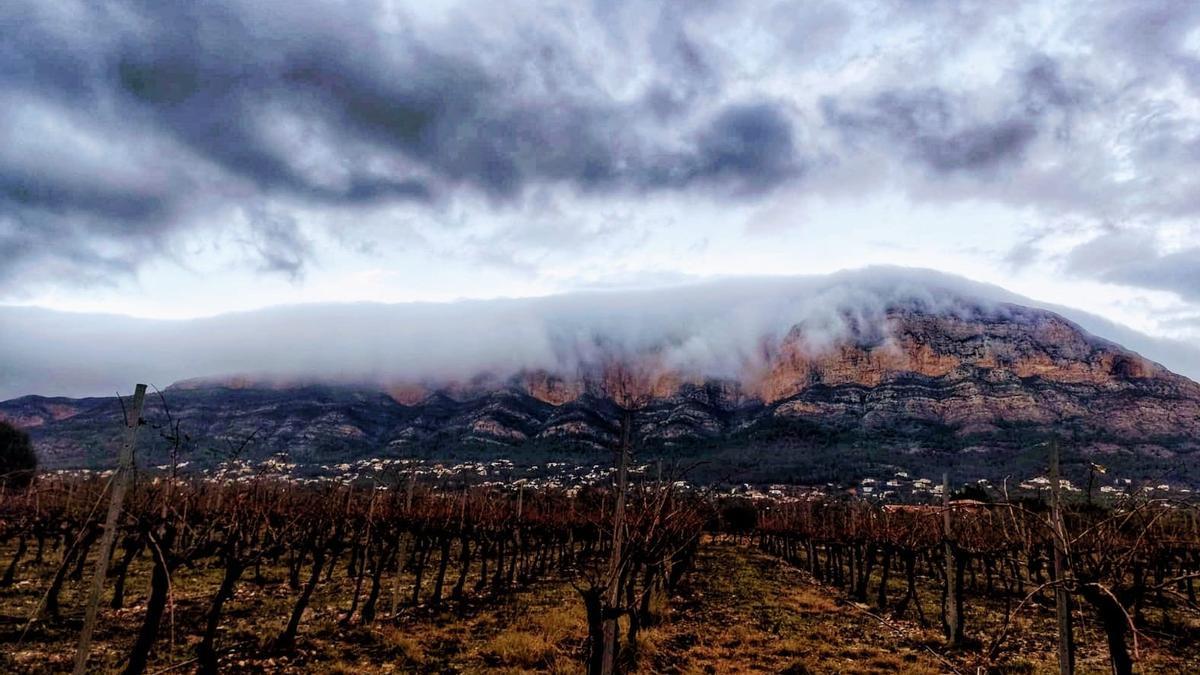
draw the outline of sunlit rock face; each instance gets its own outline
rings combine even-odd
[[[968,431],[985,430],[998,423],[1082,423],[1095,430],[1117,435],[1144,436],[1193,434],[1200,426],[1200,386],[1116,345],[1092,337],[1050,312],[1010,307],[1004,316],[933,316],[905,310],[888,312],[887,333],[867,340],[813,349],[806,346],[801,328],[791,332],[760,377],[746,383],[746,394],[774,407],[774,414],[821,418],[848,416],[860,418],[863,424],[886,424],[910,418],[934,421]]]
[[[1010,305],[989,313],[933,315],[910,309],[889,310],[882,328],[850,332],[845,339],[832,344],[811,344],[802,325],[795,326],[777,345],[764,344],[761,363],[748,365],[740,378],[708,378],[664,367],[652,352],[627,361],[611,361],[569,376],[542,372],[522,373],[508,387],[556,407],[588,395],[640,409],[656,423],[642,425],[645,434],[670,439],[716,435],[727,430],[724,422],[746,408],[779,417],[850,418],[868,427],[916,419],[946,424],[968,432],[986,431],[999,423],[1055,424],[1075,421],[1114,435],[1175,436],[1200,430],[1200,386],[1108,341],[1095,338],[1053,313]],[[467,398],[487,395],[486,391],[474,391]]]
[[[1052,312],[996,303],[986,308],[959,306],[942,312],[909,305],[889,307],[867,321],[848,315],[836,333],[799,323],[775,338],[764,334],[756,351],[740,355],[738,372],[715,376],[668,358],[679,345],[651,345],[639,352],[597,350],[570,370],[524,369],[508,376],[484,371],[470,378],[358,384],[243,378],[181,382],[164,392],[174,418],[183,425],[195,447],[219,451],[251,438],[247,452],[262,456],[284,451],[301,460],[318,461],[347,454],[448,452],[461,447],[490,448],[508,455],[522,448],[599,452],[617,444],[623,410],[633,410],[634,441],[645,446],[677,449],[753,435],[763,429],[798,424],[860,439],[887,432],[909,448],[946,447],[947,437],[968,439],[976,453],[1011,428],[1060,433],[1088,447],[1128,448],[1161,456],[1192,449],[1200,435],[1200,385],[1116,345],[1095,337]],[[119,435],[121,408],[113,398],[74,399],[26,397],[0,403],[0,416],[30,430],[41,453],[50,464],[67,465],[89,462]],[[157,401],[151,401],[149,418],[162,420]]]

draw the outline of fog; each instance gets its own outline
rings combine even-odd
[[[108,315],[66,313],[27,307],[0,307],[0,400],[25,395],[105,396],[128,391],[136,381],[163,387],[182,379],[242,375],[266,379],[380,383],[415,382],[432,385],[466,380],[482,374],[503,378],[529,368],[565,374],[612,359],[652,352],[663,366],[694,375],[736,378],[763,358],[764,347],[780,341],[794,325],[802,325],[806,340],[816,349],[849,337],[883,337],[886,332],[885,311],[898,306],[962,315],[1006,313],[1008,303],[1052,309],[1098,336],[1118,343],[1193,379],[1200,377],[1200,349],[1181,343],[1154,338],[1083,312],[1039,303],[995,287],[932,271],[881,267],[814,277],[733,278],[652,290],[583,292],[540,298],[442,303],[296,305],[190,320],[150,320]]]

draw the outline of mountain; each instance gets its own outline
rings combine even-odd
[[[509,374],[482,372],[463,378],[358,384],[309,378],[206,378],[179,382],[162,393],[171,414],[189,436],[188,455],[202,462],[237,451],[257,459],[283,451],[302,464],[334,463],[364,456],[500,456],[537,463],[556,457],[604,459],[618,436],[622,405],[637,408],[633,420],[639,453],[705,462],[707,475],[812,482],[901,468],[935,471],[948,468],[992,478],[1036,467],[1045,455],[1033,447],[1051,434],[1060,438],[1076,471],[1093,460],[1133,475],[1174,476],[1189,483],[1200,476],[1191,454],[1200,448],[1200,384],[1088,332],[1054,312],[1008,303],[891,302],[872,315],[839,310],[834,331],[827,316],[807,315],[776,338],[763,337],[735,375],[720,376],[693,370],[678,358],[681,344],[651,344],[638,351],[599,351],[567,373],[526,367]],[[121,408],[117,399],[25,396],[0,403],[0,417],[29,430],[46,466],[100,465],[112,454],[120,432]],[[142,445],[144,462],[163,462],[167,443],[147,432]],[[148,402],[148,426],[163,427],[166,416],[157,395]]]

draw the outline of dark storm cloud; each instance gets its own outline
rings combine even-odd
[[[795,146],[792,125],[780,109],[769,103],[732,105],[723,110],[696,135],[694,149],[688,154],[666,158],[648,171],[645,182],[649,185],[681,187],[696,183],[732,187],[736,193],[749,194],[765,191],[802,172],[804,168]]]
[[[100,166],[84,173],[37,160],[38,145],[0,154],[0,242],[6,250],[6,277],[17,277],[34,262],[65,257],[52,240],[67,233],[79,251],[72,265],[87,268],[87,250],[114,250],[132,260],[130,239],[149,227],[161,240],[237,212],[259,212],[279,203],[314,209],[397,204],[419,205],[450,198],[461,189],[484,194],[499,208],[535,185],[566,185],[581,194],[686,190],[696,186],[733,196],[758,194],[797,174],[804,161],[783,109],[762,100],[720,102],[700,108],[684,96],[669,130],[659,126],[642,101],[621,100],[594,82],[585,63],[548,31],[514,35],[492,48],[469,20],[451,21],[436,34],[425,34],[401,16],[399,28],[381,29],[386,6],[368,1],[338,5],[299,3],[269,7],[254,3],[117,2],[46,5],[17,1],[0,8],[0,83],[15,105],[74,112],[87,118],[89,128],[81,132],[63,112],[61,127],[45,129],[44,146],[68,145],[87,133],[113,141],[107,160],[122,174],[168,173],[149,190],[135,180],[109,185]],[[281,230],[279,221],[250,217],[250,249],[261,255],[261,269],[297,278],[310,254],[298,242],[295,222]],[[704,53],[663,14],[663,34],[671,37],[658,54],[674,83],[713,79]],[[0,121],[0,136],[28,135],[29,119]],[[146,143],[156,144],[155,160],[123,149]]]
[[[616,181],[619,156],[608,140],[620,130],[614,118],[618,110],[605,110],[603,103],[562,98],[555,101],[521,99],[510,85],[478,63],[440,54],[411,39],[398,47],[384,48],[366,26],[356,26],[365,36],[285,35],[282,44],[246,25],[245,17],[219,15],[209,31],[206,15],[176,17],[178,40],[124,49],[117,65],[119,86],[132,100],[192,149],[267,190],[279,189],[314,199],[351,202],[396,198],[427,198],[438,181],[468,184],[496,197],[512,197],[530,180],[565,180],[587,187]],[[320,141],[339,144],[364,143],[391,153],[400,166],[393,176],[370,176],[353,171],[335,187],[301,173],[292,160],[293,146],[271,142],[263,127],[284,110],[311,124]]]
[[[153,256],[185,257],[180,240],[230,227],[258,270],[298,280],[316,257],[309,228],[344,227],[362,214],[417,218],[451,205],[515,212],[548,187],[580,211],[594,208],[594,197],[676,199],[704,222],[725,198],[760,199],[781,187],[846,194],[861,180],[864,189],[893,190],[928,201],[978,200],[1093,221],[1195,217],[1200,202],[1200,122],[1193,113],[1200,86],[1200,53],[1191,41],[1200,18],[1198,3],[1150,0],[1067,3],[1023,13],[1028,3],[885,0],[870,7],[832,0],[800,4],[617,2],[445,7],[366,0],[288,3],[115,0],[109,2],[8,0],[0,6],[0,293],[13,296],[34,282],[128,277]],[[1022,248],[1010,262],[1019,265],[1035,252]],[[832,182],[815,180],[831,166]]]
[[[170,199],[165,195],[130,187],[105,185],[103,180],[79,176],[58,175],[49,180],[46,175],[40,175],[19,166],[9,167],[0,166],[0,204],[4,204],[6,213],[25,211],[33,212],[88,213],[107,219],[138,223],[150,221],[167,215]]]

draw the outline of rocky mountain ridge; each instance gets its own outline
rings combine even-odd
[[[368,386],[311,382],[267,383],[246,379],[184,381],[167,389],[162,397],[189,436],[191,452],[218,455],[239,450],[257,457],[285,451],[297,462],[319,462],[365,455],[452,454],[466,450],[507,456],[604,453],[616,440],[622,407],[633,408],[638,446],[682,454],[732,446],[786,448],[796,453],[879,444],[889,456],[966,452],[1003,454],[1032,437],[1054,433],[1083,452],[1178,458],[1200,447],[1200,385],[1109,342],[1090,335],[1054,313],[1010,304],[972,313],[934,313],[911,308],[889,308],[884,325],[859,324],[849,315],[839,340],[823,343],[814,327],[798,324],[780,340],[762,342],[761,354],[736,377],[713,377],[674,368],[653,351],[622,359],[601,360],[568,375],[531,370],[503,379],[484,373],[466,382],[419,383],[401,382]],[[113,398],[79,399],[24,397],[0,403],[0,417],[29,430],[47,466],[95,465],[110,456],[120,428],[120,404]],[[156,396],[145,417],[151,426],[162,425],[164,413]]]

